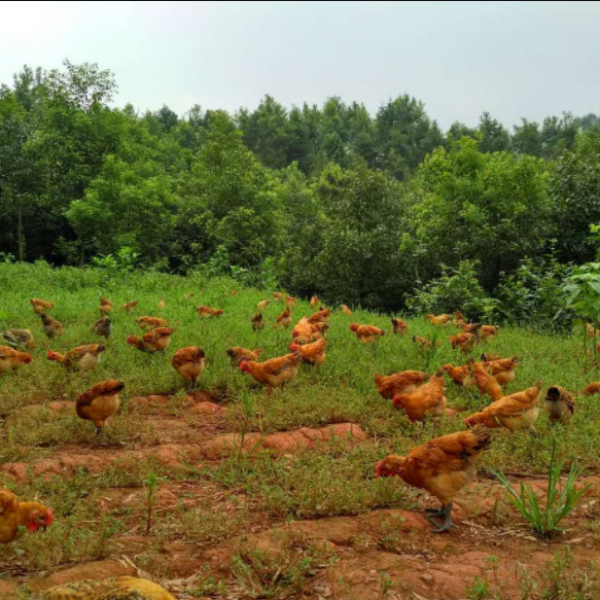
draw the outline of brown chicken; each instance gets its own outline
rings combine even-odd
[[[324,323],[327,322],[331,315],[331,311],[326,309],[318,312],[314,314],[309,318],[309,322],[312,324]]]
[[[0,544],[9,544],[16,540],[18,536],[20,527],[24,527],[31,532],[36,533],[42,530],[44,531],[51,526],[54,520],[54,516],[53,511],[36,502],[20,502],[18,498],[10,491],[0,488]]]
[[[313,329],[307,318],[303,317],[298,323],[295,327],[292,333],[292,336],[297,342],[302,344],[312,342],[312,337]]]
[[[481,396],[487,395],[495,402],[501,399],[505,396],[501,386],[490,372],[489,365],[488,363],[475,363],[474,359],[469,359],[469,365],[475,383],[480,392]]]
[[[456,310],[454,318],[453,321],[453,325],[458,328],[462,328],[462,327],[466,322],[462,313],[460,310]]]
[[[270,304],[271,303],[267,300],[263,300],[257,304],[257,308],[258,312],[262,313],[263,312],[267,309]]]
[[[63,324],[57,320],[45,314],[40,314],[41,319],[43,328],[46,335],[49,339],[54,339],[63,336],[65,332],[65,329]]]
[[[297,302],[297,299],[298,298],[287,295],[285,299],[285,302],[288,307],[293,307],[295,306]]]
[[[234,347],[227,350],[227,354],[230,358],[232,366],[236,368],[240,366],[243,361],[258,361],[263,351],[259,349],[253,351],[240,347]]]
[[[387,376],[383,376],[378,374],[375,377],[375,383],[381,397],[387,400],[392,400],[395,396],[415,391],[429,380],[430,376],[424,373],[417,371],[406,371]]]
[[[537,435],[534,424],[539,415],[540,409],[539,404],[542,394],[541,389],[542,383],[540,382],[531,388],[525,391],[505,397],[493,403],[481,412],[468,417],[465,421],[467,427],[481,424],[491,428],[497,428],[504,427],[513,432],[523,429],[528,429],[533,435]]]
[[[112,322],[108,316],[104,316],[95,323],[92,328],[93,332],[99,336],[107,339],[111,336],[112,332]]]
[[[588,335],[591,339],[596,339],[600,334],[600,333],[597,328],[595,328],[592,324],[588,323],[587,322],[586,327],[586,328]]]
[[[352,316],[353,314],[352,310],[346,305],[344,303],[341,307],[341,311],[344,315],[348,316]]]
[[[320,306],[320,301],[317,295],[314,295],[311,299],[309,305],[312,311],[313,310]]]
[[[21,350],[32,350],[36,348],[34,337],[29,329],[12,329],[4,332],[2,336],[8,345],[14,349]]]
[[[417,347],[417,351],[419,355],[420,355],[427,351],[431,351],[433,347],[433,341],[427,339],[421,336],[413,336],[412,341]],[[434,346],[437,348],[441,345],[437,341]]]
[[[25,364],[31,364],[33,361],[32,355],[18,351],[6,346],[0,346],[0,375],[4,374],[10,371],[15,371]]]
[[[596,382],[588,385],[582,393],[582,395],[587,396],[600,395],[600,382]]]
[[[185,381],[190,382],[191,389],[195,389],[198,380],[201,376],[205,368],[205,353],[203,349],[199,347],[189,347],[180,350],[175,353],[171,361],[172,366],[181,376]]]
[[[377,464],[377,476],[382,477],[400,476],[410,486],[425,490],[438,499],[442,505],[441,510],[427,510],[429,521],[436,527],[435,532],[440,533],[449,531],[455,527],[451,519],[453,503],[458,494],[474,480],[477,474],[476,459],[479,453],[489,446],[491,439],[491,431],[482,425],[471,430],[448,435],[434,439],[412,450],[407,457],[397,456],[389,456]],[[444,519],[441,524],[436,523],[436,518]]]
[[[548,412],[550,423],[556,423],[567,424],[573,416],[575,409],[575,396],[559,386],[553,386],[549,388],[546,397],[546,408]]]
[[[500,330],[500,326],[491,326],[483,325],[480,330],[480,338],[484,341],[490,341],[494,339],[499,334]]]
[[[44,314],[46,312],[54,309],[55,307],[54,303],[49,302],[39,299],[30,299],[30,303],[33,308],[35,314],[38,315]]]
[[[125,384],[116,380],[109,380],[97,384],[82,394],[76,401],[76,412],[79,418],[92,422],[96,427],[97,435],[101,435],[104,427],[107,420],[112,417],[118,412],[120,405],[120,401],[119,394],[125,389]]]
[[[468,388],[474,387],[475,383],[472,374],[470,366],[467,365],[456,367],[450,364],[445,364],[442,368],[457,386]]]
[[[284,297],[283,294],[282,294],[278,292],[274,292],[272,295],[275,301],[279,302],[283,301]]]
[[[409,333],[409,327],[407,323],[401,319],[396,318],[391,320],[392,327],[392,331],[394,335],[405,335]]]
[[[162,311],[163,310],[166,308],[166,302],[163,300],[165,299],[161,299],[158,304],[158,309]]]
[[[259,313],[253,317],[251,321],[252,325],[252,328],[255,333],[264,329],[265,325],[264,319],[262,313]]]
[[[503,359],[500,355],[496,355],[488,353],[483,353],[481,356],[481,361],[484,362],[493,362],[498,361]]]
[[[122,308],[124,311],[131,312],[138,308],[138,301],[132,301],[123,305]]]
[[[304,363],[315,365],[323,365],[326,359],[326,355],[325,351],[327,343],[325,339],[320,340],[306,345],[300,345],[295,342],[291,344],[290,349],[291,353],[299,353],[302,357]]]
[[[291,310],[288,306],[285,311],[279,316],[277,320],[276,327],[280,327],[289,328],[292,323],[292,315]]]
[[[456,336],[452,336],[449,338],[451,346],[455,350],[461,350],[462,353],[467,353],[471,352],[480,340],[480,337],[478,332],[474,333],[462,333]]]
[[[374,343],[381,337],[385,336],[385,331],[381,329],[374,326],[365,325],[361,325],[353,322],[350,326],[350,330],[355,333],[357,337],[363,344],[367,344]]]
[[[446,413],[447,400],[444,395],[445,387],[444,372],[441,368],[429,381],[429,382],[412,392],[398,395],[393,398],[393,403],[396,408],[405,410],[408,418],[412,422],[418,421],[423,422],[430,416],[439,416]]]
[[[520,364],[518,357],[514,357],[506,359],[494,359],[494,357],[486,358],[490,355],[481,356],[489,366],[490,371],[500,385],[507,386],[515,380],[516,375],[515,370]]]
[[[223,315],[224,311],[220,309],[214,309],[210,307],[205,306],[201,306],[196,309],[200,317],[205,318],[217,318]]]
[[[169,327],[169,322],[164,319],[146,316],[136,319],[135,323],[142,329],[146,331],[151,331],[158,328]]]
[[[282,387],[287,383],[291,381],[297,376],[300,364],[304,361],[301,354],[295,353],[283,357],[272,359],[262,363],[254,361],[242,361],[240,368],[244,374],[250,374],[259,383],[273,388],[278,387]]]
[[[106,350],[105,346],[94,344],[96,345],[88,345],[79,347],[70,351],[65,355],[60,354],[51,350],[47,357],[49,361],[61,364],[65,369],[75,371],[81,371],[86,373],[96,368],[101,360],[102,353]]]
[[[446,325],[452,321],[452,315],[445,314],[438,316],[432,314],[428,314],[427,318],[430,323],[435,326],[439,326]]]
[[[160,586],[148,580],[124,576],[114,579],[86,581],[81,581],[50,589],[41,596],[41,600],[177,600],[173,596]]]
[[[114,308],[112,302],[111,302],[107,299],[103,297],[102,297],[100,301],[100,304],[99,309],[101,314],[104,315],[108,314],[112,312]]]
[[[330,328],[329,324],[321,322],[321,323],[312,324],[311,331],[311,339],[314,343],[314,341],[318,341],[325,338],[327,332]]]
[[[135,347],[140,351],[150,353],[163,352],[170,346],[172,333],[173,334],[175,329],[161,327],[153,330],[147,333],[141,338],[137,336],[130,336],[127,340],[128,344]]]

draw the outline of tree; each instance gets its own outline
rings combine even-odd
[[[477,139],[477,131],[460,122],[457,121],[452,124],[450,128],[446,134],[446,139],[448,143],[458,142],[464,137],[469,137],[473,139]]]
[[[565,151],[570,150],[574,147],[578,131],[574,118],[570,113],[563,113],[563,118],[553,117],[545,119],[542,128],[542,138],[543,156],[548,159],[558,159]]]
[[[478,132],[481,138],[480,145],[481,152],[488,153],[507,151],[510,147],[510,134],[499,121],[491,117],[490,113],[486,112],[481,116]]]
[[[515,126],[515,132],[512,138],[512,145],[514,150],[521,154],[526,154],[534,156],[541,157],[543,153],[543,142],[539,124],[523,118],[521,126]]]

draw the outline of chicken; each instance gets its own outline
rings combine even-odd
[[[450,364],[445,364],[442,368],[450,377],[455,384],[461,387],[469,388],[474,387],[475,383],[472,375],[470,366],[467,365],[456,367]]]
[[[98,336],[103,337],[107,339],[111,336],[112,332],[112,322],[108,316],[105,316],[100,319],[94,324],[92,329]]]
[[[127,312],[131,312],[135,310],[138,306],[138,301],[132,301],[127,303],[122,306],[122,309]]]
[[[453,325],[458,328],[462,328],[462,327],[466,322],[462,313],[460,310],[456,310],[454,318],[453,321]]]
[[[101,435],[106,421],[117,413],[120,406],[120,401],[119,394],[125,389],[125,384],[116,380],[109,380],[97,384],[82,394],[76,401],[76,413],[80,419],[91,421],[96,427],[97,435]]]
[[[160,586],[148,580],[124,576],[114,579],[81,581],[50,589],[41,596],[41,600],[177,600],[173,596]]]
[[[251,321],[252,325],[252,328],[255,333],[259,331],[264,329],[265,325],[264,320],[262,313],[259,313],[253,317]]]
[[[293,307],[295,306],[297,302],[297,299],[298,298],[287,295],[285,299],[285,302],[288,307]]]
[[[57,320],[45,314],[40,314],[43,328],[45,333],[49,339],[54,339],[63,336],[65,332],[65,329],[63,324]]]
[[[165,351],[170,345],[171,341],[171,337],[174,332],[174,329],[164,327],[160,327],[147,333],[141,338],[137,336],[131,336],[127,339],[127,343],[141,351],[150,353],[161,352]]]
[[[199,315],[203,318],[217,318],[223,315],[224,311],[220,309],[214,309],[210,307],[205,306],[201,306],[196,309]]]
[[[447,400],[444,394],[445,388],[444,371],[439,369],[429,382],[412,392],[400,394],[393,398],[393,403],[396,408],[405,410],[408,418],[412,422],[418,421],[423,422],[430,416],[439,416],[446,413]]]
[[[99,345],[85,345],[69,351],[65,356],[54,351],[50,351],[47,357],[49,361],[61,364],[65,369],[75,371],[81,371],[86,373],[96,368],[101,360],[102,353],[106,350],[105,346]]]
[[[300,345],[294,342],[290,347],[290,351],[294,353],[299,353],[302,357],[304,363],[315,365],[323,365],[326,359],[325,351],[327,343],[325,339],[321,339],[318,341],[304,345]]]
[[[240,368],[244,374],[250,374],[259,383],[271,387],[282,387],[287,383],[293,380],[297,375],[299,367],[303,360],[302,355],[298,353],[294,353],[283,357],[272,359],[262,363],[254,361],[242,361]]]
[[[112,302],[111,302],[107,299],[103,297],[102,297],[100,301],[100,305],[99,308],[101,315],[105,315],[112,312],[114,308]]]
[[[46,312],[54,309],[55,307],[54,303],[49,302],[39,299],[30,299],[30,303],[33,308],[35,314],[38,315],[44,314]]]
[[[427,351],[431,351],[433,348],[433,342],[423,337],[419,336],[413,336],[412,341],[417,346],[417,350],[418,354],[422,354]],[[435,342],[435,348],[439,347],[439,342]]]
[[[582,395],[587,396],[600,395],[600,382],[596,382],[587,386],[583,392]]]
[[[11,370],[15,371],[25,364],[31,364],[33,361],[32,355],[18,351],[6,346],[0,346],[0,375],[7,373]]]
[[[592,324],[588,323],[587,322],[586,327],[586,328],[588,336],[592,339],[596,339],[600,334],[600,333],[597,328],[595,328]]]
[[[320,305],[320,301],[318,297],[318,295],[314,295],[311,299],[309,305],[311,310],[315,310]]]
[[[306,316],[298,322],[292,333],[293,338],[300,344],[310,343],[312,340],[313,329]]]
[[[429,520],[436,528],[433,532],[440,533],[449,531],[455,527],[451,517],[453,503],[458,494],[474,480],[477,474],[476,459],[479,453],[489,446],[491,439],[491,431],[482,425],[470,430],[444,436],[429,441],[423,445],[415,448],[406,457],[390,455],[377,464],[377,477],[386,477],[399,476],[410,486],[425,490],[438,499],[442,505],[441,510],[427,510]],[[443,522],[438,524],[435,518],[442,518]]]
[[[567,424],[573,416],[575,408],[575,396],[559,386],[553,386],[548,389],[546,397],[546,408],[548,412],[550,423],[556,423]]]
[[[263,312],[267,309],[270,304],[271,303],[267,300],[263,300],[257,304],[257,308],[258,312]]]
[[[199,347],[189,347],[180,350],[175,353],[171,361],[171,365],[181,376],[185,380],[190,382],[191,389],[195,389],[198,380],[201,376],[205,367],[205,353],[203,349]]]
[[[467,353],[471,352],[480,340],[480,336],[478,330],[474,333],[462,333],[456,336],[452,336],[449,338],[451,345],[454,350],[458,350],[460,349],[462,353]]]
[[[285,311],[279,316],[277,320],[276,327],[280,327],[289,328],[292,322],[292,315],[291,310],[288,306]]]
[[[428,314],[427,318],[430,323],[435,326],[439,326],[446,325],[452,321],[452,315],[445,314],[438,316],[432,314]]]
[[[36,346],[33,335],[29,329],[11,329],[13,330],[8,330],[3,333],[3,337],[9,346],[15,349],[24,350],[22,349],[31,350],[36,349]]]
[[[409,328],[408,324],[401,319],[396,318],[391,320],[392,327],[392,331],[394,335],[405,335],[409,333]]]
[[[274,292],[272,295],[275,301],[280,302],[284,300],[283,294],[282,294],[278,292]]]
[[[353,322],[350,326],[350,330],[355,333],[357,337],[362,343],[367,344],[374,343],[381,337],[385,336],[385,331],[381,329],[374,326],[365,325],[361,325]]]
[[[326,323],[329,319],[331,315],[331,311],[326,309],[318,312],[312,315],[309,319],[310,324]]]
[[[484,362],[493,362],[498,361],[503,359],[500,355],[495,355],[487,353],[483,353],[481,356],[481,361]]]
[[[41,504],[34,502],[20,502],[18,498],[10,491],[0,488],[0,544],[9,544],[16,540],[18,536],[20,527],[24,527],[31,532],[36,533],[42,530],[44,531],[51,526],[54,520],[54,515],[52,511]]]
[[[169,327],[169,322],[164,319],[146,316],[136,319],[135,323],[142,329],[146,331],[151,331],[158,328],[165,327]]]
[[[230,357],[232,366],[238,368],[243,361],[258,361],[263,351],[259,349],[253,351],[240,347],[234,347],[227,350],[227,355]]]
[[[311,331],[311,339],[314,343],[314,341],[318,341],[325,338],[326,334],[330,327],[327,323],[322,322],[320,323],[312,324]]]
[[[488,363],[477,363],[472,359],[470,359],[469,364],[474,381],[482,396],[486,394],[491,397],[493,402],[496,402],[504,397],[504,393],[500,385],[495,378],[490,374],[489,365]]]
[[[504,427],[513,432],[523,429],[528,429],[533,435],[537,435],[534,426],[540,411],[539,404],[541,397],[541,381],[531,388],[525,391],[505,397],[495,402],[480,412],[469,417],[464,421],[467,427],[482,424],[492,428]]]
[[[344,315],[348,316],[352,316],[353,314],[352,310],[346,305],[344,303],[341,307],[341,311]]]
[[[489,355],[481,356],[489,366],[490,371],[500,385],[506,386],[515,380],[516,375],[515,370],[520,364],[518,357],[515,356],[507,359],[500,359],[493,357],[488,357]]]
[[[158,309],[162,311],[163,310],[166,308],[166,302],[163,300],[165,299],[161,299],[158,304]]]
[[[387,400],[391,400],[396,396],[401,394],[413,392],[427,382],[430,376],[424,373],[417,371],[406,371],[387,376],[383,376],[378,374],[375,377],[375,383],[381,397]]]
[[[490,341],[496,337],[499,334],[500,328],[499,326],[489,326],[483,325],[480,330],[480,336],[483,341]]]

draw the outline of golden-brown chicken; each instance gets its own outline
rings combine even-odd
[[[60,337],[64,335],[65,331],[64,325],[62,323],[46,314],[43,313],[40,315],[41,319],[43,328],[46,335],[49,339],[54,339]]]
[[[33,308],[35,314],[38,315],[44,314],[46,312],[54,309],[55,307],[54,303],[45,301],[40,299],[30,299],[30,303]]]
[[[172,366],[181,376],[185,381],[190,382],[191,389],[195,389],[198,380],[201,376],[205,368],[205,353],[203,349],[199,347],[189,347],[180,350],[175,353],[171,361]]]
[[[292,323],[292,315],[291,310],[288,306],[286,309],[277,319],[276,327],[280,327],[289,328]]]
[[[387,376],[383,376],[378,374],[375,377],[375,383],[379,393],[382,398],[389,400],[400,394],[413,392],[427,382],[430,376],[424,373],[417,371],[406,371]]]
[[[3,333],[3,337],[7,344],[14,349],[21,350],[32,350],[36,348],[34,337],[29,329],[11,329],[13,330],[8,330]]]
[[[479,453],[489,446],[491,439],[491,431],[485,427],[479,426],[471,430],[448,435],[434,439],[412,450],[407,457],[397,456],[389,456],[377,464],[377,476],[382,477],[400,476],[408,485],[427,491],[441,502],[442,506],[440,511],[428,510],[428,520],[436,527],[435,532],[439,533],[448,531],[454,527],[451,516],[453,503],[458,494],[474,480],[477,474],[476,459]],[[434,520],[440,517],[443,521],[440,525]]]
[[[164,319],[146,316],[136,319],[135,323],[142,329],[146,331],[151,331],[155,329],[165,327],[169,327],[169,322]]]
[[[107,299],[103,297],[102,297],[100,301],[100,304],[99,309],[101,314],[104,315],[108,314],[112,312],[114,308],[112,302],[111,302]]]
[[[254,361],[243,361],[240,365],[241,371],[245,374],[250,374],[259,383],[271,387],[282,387],[287,383],[293,380],[297,375],[299,367],[303,360],[302,356],[298,353],[294,353],[283,357],[272,359],[262,363]]]
[[[274,292],[272,295],[275,301],[279,302],[283,301],[284,297],[283,294],[282,294],[278,292]]]
[[[111,319],[107,316],[105,316],[100,319],[94,324],[92,329],[98,336],[103,337],[107,339],[111,336],[112,332],[112,324]]]
[[[287,295],[285,299],[285,302],[288,307],[293,307],[295,306],[297,302],[297,299],[298,298]]]
[[[533,435],[537,435],[534,425],[539,415],[540,409],[539,404],[542,393],[541,388],[542,384],[540,382],[531,388],[525,391],[505,397],[493,403],[482,411],[467,418],[464,423],[469,427],[480,424],[493,428],[505,427],[512,432],[527,428]]]
[[[445,314],[438,316],[432,314],[428,314],[427,318],[430,323],[435,326],[439,326],[446,325],[452,321],[452,315]]]
[[[86,581],[81,581],[54,588],[47,591],[41,596],[42,600],[177,600],[173,596],[160,586],[148,580],[129,577],[122,577],[114,579]]]
[[[320,301],[317,295],[314,295],[311,299],[309,305],[311,309],[312,310],[317,309],[315,308],[319,307]]]
[[[597,328],[595,328],[592,324],[588,323],[586,325],[587,334],[591,339],[595,339],[599,337],[600,333]]]
[[[0,346],[0,375],[7,373],[11,370],[15,371],[25,364],[31,364],[33,360],[32,355],[18,351],[6,346]]]
[[[427,383],[413,392],[400,394],[393,398],[393,403],[396,408],[405,410],[408,418],[412,422],[418,421],[422,422],[426,420],[428,416],[439,416],[446,413],[447,400],[444,394],[445,386],[444,372],[441,368]]]
[[[104,427],[107,420],[112,417],[118,412],[120,405],[120,401],[119,394],[125,389],[125,384],[116,380],[109,380],[97,384],[82,394],[76,401],[76,413],[80,419],[91,421],[96,427],[97,435],[101,435]]]
[[[210,307],[205,306],[201,306],[196,309],[200,317],[205,318],[217,318],[223,315],[224,311],[221,309],[214,309]]]
[[[161,327],[153,330],[147,333],[141,338],[137,336],[130,336],[127,340],[128,344],[135,347],[140,351],[150,353],[163,352],[170,346],[172,333],[174,333],[174,329]]]
[[[490,341],[494,339],[498,335],[500,331],[500,326],[491,326],[483,325],[480,330],[480,336],[481,340],[486,341]]]
[[[312,339],[313,328],[306,317],[303,317],[298,323],[295,327],[292,333],[293,338],[300,344],[310,343]]]
[[[123,310],[127,312],[131,312],[135,310],[138,306],[138,301],[130,301],[132,302],[125,303],[122,307]]]
[[[470,366],[467,365],[456,367],[450,364],[445,364],[442,368],[457,386],[468,388],[474,387],[475,383],[472,375]]]
[[[502,358],[500,355],[496,355],[488,353],[483,353],[481,356],[481,361],[483,362],[487,362],[491,363],[493,362],[502,360]]]
[[[515,380],[516,375],[515,370],[520,364],[518,357],[514,357],[505,359],[498,359],[494,360],[491,358],[487,359],[482,357],[489,366],[490,371],[500,385],[506,386]],[[483,355],[486,357],[489,355]]]
[[[456,310],[454,318],[453,321],[453,325],[458,328],[462,328],[462,327],[466,322],[462,313],[460,310]]]
[[[396,318],[391,320],[392,327],[392,331],[394,335],[405,335],[409,333],[409,327],[407,323],[401,319]]]
[[[575,409],[575,396],[560,386],[553,386],[548,389],[546,397],[546,409],[549,415],[549,419],[551,423],[556,423],[567,424],[573,416]]]
[[[328,323],[321,322],[321,323],[312,324],[311,331],[311,339],[313,342],[318,341],[325,338],[326,334],[330,327]]]
[[[18,498],[11,492],[5,489],[0,488],[0,544],[9,544],[16,540],[18,536],[20,527],[24,527],[31,532],[36,533],[42,530],[44,531],[51,526],[54,520],[54,516],[53,511],[36,502],[20,502]]]
[[[303,362],[307,364],[318,365],[324,364],[326,357],[325,351],[327,343],[325,339],[320,340],[306,345],[300,345],[295,342],[291,344],[290,351],[294,353],[298,353],[302,356]]]
[[[271,303],[267,300],[263,300],[257,304],[257,308],[258,312],[262,313],[263,312],[267,309],[270,304]]]
[[[480,337],[478,332],[474,333],[462,333],[456,336],[452,336],[449,338],[451,345],[454,350],[461,350],[462,353],[467,353],[471,352],[480,340]]]
[[[412,341],[417,347],[417,353],[420,355],[433,349],[433,341],[427,339],[421,336],[413,336]],[[437,341],[434,346],[437,348],[441,345]]]
[[[331,315],[331,311],[326,309],[318,312],[312,315],[309,319],[310,324],[326,323],[329,319]]]
[[[344,303],[341,307],[341,311],[344,315],[348,316],[352,316],[353,314],[352,310],[346,305]]]
[[[96,368],[101,360],[102,353],[106,350],[105,346],[94,344],[96,345],[88,345],[79,347],[70,351],[65,355],[60,354],[51,350],[47,357],[49,361],[60,363],[66,370],[81,371],[86,373]]]
[[[374,326],[366,325],[361,325],[353,322],[350,326],[350,330],[355,333],[357,337],[362,343],[367,344],[374,343],[381,337],[385,336],[385,331],[381,329]]]
[[[488,363],[475,363],[474,359],[469,359],[469,365],[474,381],[482,396],[487,395],[491,398],[493,402],[500,400],[505,396],[501,386],[490,372],[489,365]]]
[[[596,382],[590,384],[586,387],[582,393],[582,395],[587,396],[600,395],[600,382]]]
[[[249,361],[258,361],[263,351],[259,349],[253,351],[240,347],[234,347],[227,350],[227,354],[230,358],[232,366],[237,368],[244,360]]]
[[[164,299],[161,299],[158,304],[158,309],[162,311],[163,310],[166,308],[166,303]]]
[[[265,325],[264,319],[262,313],[259,313],[253,317],[251,321],[252,325],[252,328],[255,333],[264,329]]]

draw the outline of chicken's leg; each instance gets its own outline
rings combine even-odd
[[[436,529],[432,530],[432,532],[437,533],[441,533],[448,532],[452,529],[456,527],[452,521],[451,515],[453,503],[448,503],[447,505],[443,506],[441,511],[439,511],[439,515],[434,515],[433,513],[427,517],[430,523],[436,526]],[[438,524],[435,520],[435,516],[444,517],[444,520],[442,524]]]

